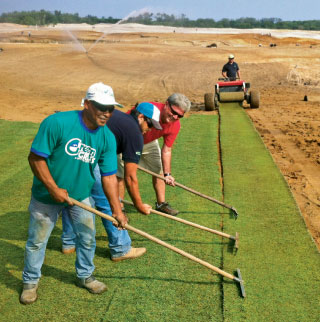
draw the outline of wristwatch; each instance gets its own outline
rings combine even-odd
[[[164,173],[164,177],[171,176],[171,173]]]

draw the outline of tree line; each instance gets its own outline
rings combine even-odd
[[[54,25],[59,23],[72,24],[85,23],[93,25],[93,24],[106,23],[115,23],[121,20],[112,17],[104,18],[106,17],[99,18],[95,16],[88,15],[85,17],[80,17],[78,13],[73,14],[67,13],[63,13],[57,10],[53,12],[42,10],[38,11],[17,11],[6,13],[1,14],[0,19],[0,23],[12,23],[26,25],[48,25],[52,24]]]
[[[176,27],[209,28],[232,28],[247,29],[256,28],[279,29],[304,30],[320,30],[320,20],[292,21],[284,21],[279,18],[267,18],[257,19],[248,17],[236,19],[229,19],[225,18],[218,21],[207,18],[200,18],[195,20],[191,20],[184,14],[178,16],[161,13],[151,13],[147,12],[137,16],[128,18],[120,23],[137,23],[149,25],[160,25]],[[53,12],[42,10],[38,11],[27,11],[4,13],[0,16],[0,23],[13,23],[27,25],[47,25],[61,23],[85,23],[89,24],[110,23],[118,23],[121,19],[111,17],[105,18],[106,17],[99,18],[95,16],[88,15],[84,17],[80,17],[78,13],[73,14],[67,13],[63,13],[57,10]]]

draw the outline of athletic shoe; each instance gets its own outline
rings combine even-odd
[[[146,254],[146,248],[134,248],[132,247],[128,253],[122,256],[118,257],[111,257],[111,260],[116,262],[128,259],[133,259],[142,256],[145,252]]]
[[[28,284],[24,283],[23,285],[23,289],[22,293],[20,297],[20,303],[25,305],[34,303],[37,299],[37,294],[38,284]]]
[[[96,279],[92,274],[90,277],[84,280],[82,279],[78,279],[79,283],[79,286],[86,288],[90,293],[96,294],[100,294],[106,291],[107,290],[107,286],[103,283],[97,280]]]
[[[164,202],[159,205],[160,204],[156,203],[156,210],[173,216],[177,216],[179,213],[179,211],[171,207],[169,203],[165,202]]]

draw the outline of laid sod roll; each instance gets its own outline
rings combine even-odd
[[[219,94],[220,96],[220,102],[232,102],[243,101],[244,99],[244,93],[242,92],[223,92]]]

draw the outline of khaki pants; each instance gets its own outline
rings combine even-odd
[[[161,155],[161,151],[158,140],[154,140],[154,141],[144,145],[141,157],[139,163],[140,166],[153,172],[160,174],[163,172],[162,168]],[[122,159],[122,154],[117,154],[118,160],[118,170],[116,175],[120,178],[124,178],[124,163]]]

